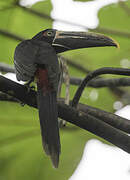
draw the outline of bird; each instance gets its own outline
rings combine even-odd
[[[58,87],[60,70],[59,65],[57,54],[70,50],[74,50],[76,49],[94,47],[113,46],[118,47],[118,43],[111,38],[98,33],[86,32],[65,31],[61,31],[54,29],[46,29],[41,31],[34,36],[30,39],[25,40],[21,42],[16,46],[14,54],[14,65],[15,69],[16,77],[18,81],[26,81],[29,85],[31,81],[35,81],[37,85],[37,103],[39,114],[40,123],[42,140],[43,148],[45,152],[50,158],[52,162],[54,168],[58,168],[59,162],[59,158],[61,151],[60,139],[58,123],[58,118],[57,95],[57,91]]]

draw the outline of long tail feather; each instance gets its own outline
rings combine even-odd
[[[52,161],[54,167],[56,168],[58,167],[60,150],[60,140],[59,136],[58,119],[57,107],[56,92],[54,91],[50,91],[44,94],[43,95],[43,91],[38,87],[37,97],[39,113],[40,122],[42,139],[43,147],[47,155],[49,155]]]

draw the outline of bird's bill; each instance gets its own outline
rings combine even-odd
[[[113,46],[117,47],[119,46],[117,42],[111,38],[103,35],[102,34],[87,32],[78,32],[56,31],[55,37],[53,41],[52,45],[55,49],[57,53],[64,52],[64,51],[78,49],[83,48],[96,47]]]

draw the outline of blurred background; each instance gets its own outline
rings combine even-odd
[[[68,123],[66,127],[60,130],[62,151],[60,159],[60,164],[58,169],[53,169],[49,158],[43,152],[42,148],[39,123],[37,110],[26,105],[23,107],[17,103],[0,101],[0,180],[13,180],[17,179],[46,180],[50,179],[63,180],[80,180],[108,179],[113,178],[122,180],[130,178],[130,158],[128,154],[117,148],[111,146],[104,140],[90,133]],[[66,58],[77,64],[79,64],[89,71],[102,67],[119,67],[130,68],[130,1],[110,0],[25,0],[0,0],[0,62],[13,65],[13,56],[16,45],[23,39],[29,39],[40,31],[49,28],[55,28],[59,30],[91,31],[105,34],[115,39],[120,45],[120,49],[109,47],[85,49],[68,52],[61,54]],[[116,92],[111,89],[105,88],[86,88],[81,98],[81,102],[113,113],[118,110],[119,116],[123,108],[130,103],[129,87],[121,88]],[[69,64],[69,72],[70,76],[83,78],[86,74],[84,71],[80,70]],[[76,86],[70,86],[70,97],[72,98],[77,88]],[[16,81],[15,75],[9,73],[5,74],[1,74]],[[63,84],[62,93],[62,97],[64,97],[65,89]],[[125,108],[123,112],[130,112],[129,108]],[[115,76],[105,75],[105,77],[117,77]],[[126,118],[130,117],[129,113]]]

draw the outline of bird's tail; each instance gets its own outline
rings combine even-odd
[[[49,82],[47,69],[38,68],[37,73],[36,71],[37,87],[37,100],[39,112],[39,115],[41,130],[42,139],[43,147],[47,155],[49,155],[52,161],[54,167],[56,168],[58,167],[60,150],[60,139],[59,134],[58,119],[57,100],[57,96],[56,92],[51,86]]]
[[[56,92],[54,91],[49,92],[45,94],[44,95],[41,89],[38,89],[37,96],[38,105],[40,122],[42,139],[43,147],[47,155],[49,155],[52,161],[54,167],[56,168],[58,167],[60,150],[60,140],[59,136],[58,119],[57,107]]]

